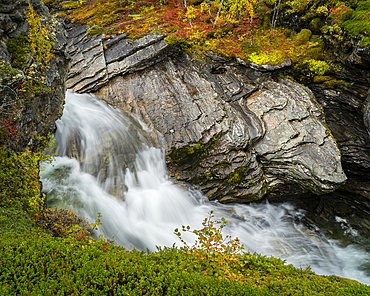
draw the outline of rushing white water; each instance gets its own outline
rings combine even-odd
[[[361,267],[370,261],[368,253],[356,246],[350,245],[344,248],[338,242],[325,238],[318,230],[312,231],[299,222],[305,213],[286,203],[278,205],[264,204],[238,205],[225,205],[209,201],[198,191],[181,187],[170,180],[167,174],[164,155],[159,149],[151,147],[150,137],[145,133],[145,127],[125,114],[114,109],[90,95],[78,95],[68,91],[66,98],[66,104],[63,117],[57,124],[58,131],[55,135],[59,155],[52,165],[45,164],[41,173],[44,191],[48,196],[49,205],[56,205],[60,208],[68,208],[91,222],[95,220],[99,211],[102,215],[102,225],[99,230],[103,235],[128,248],[156,250],[155,245],[165,246],[180,245],[178,238],[173,234],[174,229],[188,224],[194,229],[201,229],[201,223],[212,209],[217,218],[224,217],[230,222],[226,229],[232,237],[239,237],[247,251],[279,257],[296,266],[304,268],[310,264],[312,270],[320,274],[334,274],[358,280],[364,283],[370,284],[370,275]],[[194,238],[189,234],[184,238],[191,242]],[[78,156],[79,160],[65,156]],[[67,149],[74,142],[74,148]]]

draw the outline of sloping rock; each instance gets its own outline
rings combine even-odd
[[[193,56],[180,52],[174,52],[161,35],[153,34],[134,41],[120,35],[107,39],[103,36],[87,37],[87,27],[76,27],[70,32],[69,51],[72,56],[72,65],[67,84],[76,91],[92,91],[115,107],[125,110],[135,115],[152,129],[163,135],[163,148],[167,155],[167,163],[171,176],[177,180],[198,184],[208,198],[228,202],[246,202],[259,199],[274,188],[291,186],[290,194],[295,194],[310,191],[318,194],[334,190],[347,179],[341,167],[339,150],[330,132],[325,126],[321,108],[308,89],[287,79],[270,79],[268,74],[236,64],[222,55],[207,52],[204,56]]]
[[[210,200],[215,198],[223,202],[245,202],[259,199],[273,188],[295,183],[294,191],[304,192],[311,191],[318,194],[336,189],[346,178],[341,167],[339,150],[330,133],[323,123],[323,114],[312,94],[307,88],[285,79],[275,82],[260,72],[236,65],[223,65],[226,71],[222,74],[213,74],[212,69],[217,68],[217,63],[206,60],[197,60],[186,54],[180,54],[175,57],[168,58],[141,72],[116,77],[96,93],[114,106],[135,114],[152,128],[159,131],[163,135],[165,142],[164,148],[167,154],[167,163],[172,177],[182,181],[198,184]]]
[[[163,41],[164,35],[154,34],[145,36],[137,40],[133,41],[124,34],[108,39],[103,35],[98,35],[90,36],[88,32],[89,26],[78,26],[70,29],[70,37],[68,41],[68,52],[72,57],[71,67],[66,84],[67,88],[72,89],[77,92],[92,92],[107,84],[110,79],[118,75],[122,75],[144,69],[164,58],[169,48],[167,42]]]

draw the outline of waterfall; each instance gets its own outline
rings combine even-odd
[[[180,246],[180,242],[173,232],[182,225],[190,225],[192,229],[200,229],[202,221],[212,210],[217,218],[225,217],[229,223],[225,230],[233,237],[239,237],[247,251],[280,257],[296,267],[306,268],[309,264],[316,273],[326,275],[333,274],[354,279],[370,285],[370,274],[364,266],[370,262],[368,253],[356,245],[341,246],[339,242],[324,236],[313,226],[308,228],[301,222],[305,212],[287,203],[275,205],[267,203],[244,205],[240,204],[228,205],[208,201],[200,192],[190,187],[174,183],[167,175],[164,152],[154,146],[156,136],[149,131],[146,126],[128,114],[115,109],[91,95],[80,95],[67,91],[66,102],[63,118],[57,121],[56,143],[58,147],[58,155],[52,164],[43,164],[40,173],[44,191],[47,195],[49,205],[72,210],[81,217],[93,222],[100,211],[102,225],[97,232],[129,249],[134,248],[156,250],[156,246],[171,246],[175,243]],[[184,238],[191,243],[195,238],[188,232]]]

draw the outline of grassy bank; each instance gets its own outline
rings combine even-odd
[[[52,224],[42,223],[41,217],[30,219],[28,212],[23,209],[21,203],[16,203],[12,208],[0,206],[0,295],[7,295],[370,295],[370,287],[351,280],[333,276],[318,276],[308,268],[304,269],[296,268],[279,259],[246,252],[239,252],[240,248],[229,249],[239,241],[234,239],[221,251],[219,231],[223,228],[213,226],[204,228],[198,232],[199,243],[198,247],[194,246],[158,248],[157,252],[127,250],[102,238],[95,240],[88,236],[86,230],[76,226],[69,228],[77,220],[63,218],[58,213]],[[212,251],[208,252],[206,247],[208,243],[212,245]],[[42,213],[50,216],[51,211]],[[92,226],[97,227],[98,220]]]

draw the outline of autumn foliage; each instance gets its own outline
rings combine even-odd
[[[184,244],[184,253],[194,262],[193,269],[196,270],[203,275],[215,276],[221,278],[240,280],[243,278],[243,273],[245,265],[241,259],[244,251],[244,245],[241,244],[238,238],[232,239],[230,235],[223,236],[222,231],[226,226],[228,222],[223,218],[220,220],[214,220],[213,210],[211,212],[208,218],[205,218],[202,224],[203,228],[199,230],[195,230],[191,231],[190,226],[182,226],[182,232],[190,232],[195,234],[198,238],[193,246],[188,245],[186,241],[183,240],[181,232],[177,229],[175,229],[175,233]]]
[[[97,31],[109,35],[113,33],[125,33],[131,38],[135,39],[143,36],[151,32],[160,32],[167,35],[166,41],[171,44],[179,45],[184,49],[191,49],[191,51],[200,53],[210,50],[229,56],[241,58],[248,62],[250,54],[262,52],[266,54],[279,52],[279,56],[290,57],[295,52],[297,47],[294,43],[293,35],[285,29],[277,28],[270,40],[270,31],[262,23],[264,14],[269,10],[262,1],[250,0],[198,1],[196,5],[191,5],[194,1],[167,0],[169,2],[154,0],[124,1],[113,0],[94,0],[83,4],[77,9],[73,9],[68,13],[72,21],[83,23],[93,26]],[[251,47],[252,33],[255,38]]]

